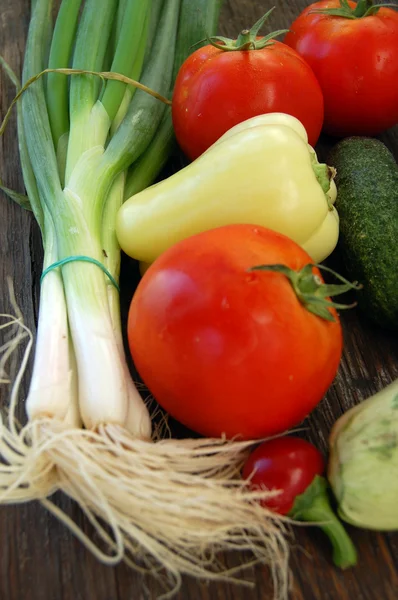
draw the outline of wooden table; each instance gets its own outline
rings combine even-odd
[[[12,507],[0,507],[0,600],[147,600],[156,598],[159,591],[154,581],[131,572],[123,565],[113,568],[101,566],[59,523],[36,503]],[[322,534],[314,529],[297,529],[292,550],[291,564],[294,576],[293,600],[396,600],[398,596],[398,533],[382,534],[348,528],[359,550],[359,565],[344,573],[332,567],[329,546]],[[332,424],[345,410],[383,387],[398,376],[398,341],[396,337],[373,327],[360,318],[354,310],[344,315],[345,349],[339,373],[326,398],[305,423],[309,437],[324,451],[327,447],[327,437]],[[28,326],[34,330],[37,313],[42,254],[38,230],[30,215],[9,201],[0,192],[0,284],[2,288],[0,312],[8,312],[10,307],[5,277],[10,276],[14,282],[17,300]],[[287,27],[309,2],[302,0],[225,0],[221,16],[220,33],[232,36],[253,23],[268,9],[277,4],[271,24],[273,28]],[[255,583],[252,589],[223,584],[210,584],[186,579],[176,599],[181,600],[265,600],[272,597],[267,569],[258,568],[246,572],[245,578]],[[0,0],[0,52],[16,71],[20,72],[29,17],[29,0]],[[19,167],[14,117],[6,135],[0,142],[0,174],[9,187],[22,191],[23,185]],[[14,95],[14,88],[0,72],[0,114],[2,119]],[[380,137],[398,158],[398,126]],[[84,526],[84,520],[79,514],[78,508],[59,495],[58,503]],[[319,147],[321,156],[333,141],[323,139]],[[228,563],[239,564],[239,555],[227,557]]]

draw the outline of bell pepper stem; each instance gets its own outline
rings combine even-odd
[[[328,537],[332,545],[333,551],[333,561],[335,565],[342,569],[354,566],[357,562],[357,553],[354,545],[342,524],[335,514],[331,506],[327,491],[328,485],[324,477],[316,476],[305,492],[297,497],[289,516],[295,520],[300,521],[316,523]]]

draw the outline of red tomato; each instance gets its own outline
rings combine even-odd
[[[245,463],[242,474],[243,478],[247,479],[251,476],[251,488],[264,488],[270,490],[281,490],[279,494],[263,503],[267,507],[276,512],[286,515],[290,512],[297,496],[305,492],[314,479],[316,475],[322,475],[325,466],[323,457],[317,448],[305,440],[295,437],[286,436],[264,442],[253,451]]]
[[[280,112],[292,115],[299,119],[307,130],[310,144],[314,146],[318,139],[323,123],[323,97],[318,83],[312,71],[305,61],[292,49],[276,40],[273,45],[261,49],[240,51],[224,51],[208,45],[195,51],[182,65],[176,80],[172,101],[172,114],[175,133],[179,144],[186,155],[192,160],[196,158],[233,126],[252,117],[265,113]]]
[[[284,264],[296,270],[311,262],[309,255],[289,238],[265,228],[248,225],[231,225],[204,232],[181,241],[164,252],[151,266],[140,281],[130,307],[128,322],[128,339],[133,360],[143,380],[159,403],[175,418],[195,431],[208,436],[218,436],[224,433],[229,437],[258,438],[283,431],[301,421],[322,398],[336,374],[342,351],[342,333],[339,321],[327,321],[309,312],[298,299],[286,276],[279,273],[249,270],[254,266],[262,264]]]
[[[359,135],[374,135],[398,123],[398,13],[392,9],[382,8],[374,15],[355,19],[311,13],[314,9],[333,8],[341,7],[339,0],[328,0],[315,3],[306,8],[292,25],[284,41],[300,53],[305,60],[309,63],[318,79],[324,95],[325,105],[324,129],[327,133],[338,136]],[[349,2],[350,7],[356,7],[356,2]]]

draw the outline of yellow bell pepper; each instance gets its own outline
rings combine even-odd
[[[337,195],[332,170],[318,162],[315,152],[309,145],[305,129],[297,119],[286,114],[275,113],[252,118],[232,128],[195,161],[167,179],[144,190],[128,199],[118,212],[116,232],[121,247],[129,256],[150,264],[164,251],[176,242],[205,230],[233,223],[245,223],[264,226],[289,236],[306,250],[314,262],[321,262],[331,253],[337,244],[339,229],[338,215],[333,205]]]

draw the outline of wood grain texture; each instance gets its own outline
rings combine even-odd
[[[0,507],[0,600],[154,600],[161,591],[152,579],[133,573],[123,565],[113,568],[103,567],[56,521],[37,503],[13,507]],[[297,528],[292,542],[293,600],[395,600],[398,596],[398,534],[383,535],[351,528],[350,532],[359,550],[360,559],[357,567],[344,573],[332,567],[328,544],[320,532],[311,528]],[[398,339],[368,324],[354,310],[343,316],[345,350],[339,373],[327,396],[304,424],[307,436],[325,452],[331,425],[345,410],[383,387],[398,375]],[[10,277],[14,281],[16,297],[27,324],[34,331],[37,311],[42,254],[38,230],[30,215],[11,203],[0,192],[0,312],[8,312],[10,308],[6,279]],[[307,4],[306,0],[225,0],[221,16],[220,33],[232,36],[255,21],[267,10],[276,4],[271,27],[287,27]],[[248,569],[243,576],[254,584],[252,588],[220,584],[209,584],[186,578],[176,600],[265,600],[272,597],[268,571],[264,568]],[[0,0],[0,54],[20,73],[29,15],[29,0]],[[4,138],[0,138],[0,175],[9,187],[22,191],[23,184],[19,168],[14,118]],[[15,91],[4,75],[0,72],[0,118],[4,117]],[[77,507],[58,494],[55,501],[90,531]],[[398,158],[398,126],[380,137]],[[322,158],[335,140],[323,138],[318,150]],[[127,281],[134,270],[130,263],[123,260],[123,281]],[[237,554],[226,556],[227,565],[238,565],[241,557]],[[124,314],[132,293],[131,289],[123,293],[122,304]],[[2,388],[0,401],[5,401],[6,393]],[[332,259],[338,263],[338,256]]]

